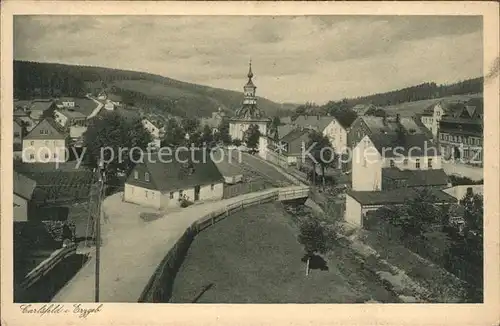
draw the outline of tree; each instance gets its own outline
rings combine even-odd
[[[325,184],[325,171],[328,166],[334,166],[335,158],[334,150],[329,139],[321,133],[316,131],[312,131],[309,135],[309,139],[306,145],[306,150],[310,150],[309,151],[314,168],[314,174],[316,171],[316,167],[318,163],[321,168],[322,173],[323,187]]]
[[[483,197],[478,194],[474,194],[471,188],[469,188],[465,196],[460,200],[460,204],[464,207],[465,210],[464,217],[466,228],[467,229],[482,236],[483,232]]]
[[[324,228],[318,220],[314,218],[309,218],[300,223],[300,233],[298,237],[299,243],[303,245],[305,250],[306,270],[306,276],[309,272],[309,263],[311,258],[317,253],[323,254],[327,251],[328,247],[328,238],[326,232]]]
[[[380,108],[373,107],[366,111],[365,115],[369,116],[382,117],[387,117],[387,112],[384,110]]]
[[[182,127],[178,123],[176,119],[172,118],[167,121],[165,128],[165,135],[162,141],[161,146],[168,147],[176,147],[182,145],[185,140],[185,133]]]
[[[199,129],[200,125],[200,123],[198,119],[194,118],[183,118],[181,124],[182,127],[186,133],[190,134],[194,132]]]
[[[245,141],[247,147],[250,148],[256,148],[259,142],[259,139],[261,135],[258,125],[253,124],[248,127],[244,134],[244,143]]]
[[[212,128],[211,128],[207,125],[205,125],[201,134],[200,140],[201,144],[205,144],[210,147],[214,140],[214,134]]]
[[[143,155],[152,139],[150,134],[143,126],[140,119],[126,120],[121,114],[114,112],[107,112],[102,116],[94,119],[83,136],[83,142],[86,149],[85,163],[92,168],[97,168],[101,159],[105,161],[106,172],[110,178],[116,177],[118,172],[129,173],[135,164]]]
[[[228,145],[232,143],[231,137],[229,133],[229,122],[224,120],[220,123],[218,130],[214,136],[216,137],[214,137],[216,141],[221,141],[226,145]]]
[[[399,208],[396,215],[393,220],[393,224],[401,226],[403,233],[405,237],[409,235],[416,237],[421,237],[424,233],[433,223],[440,222],[441,211],[435,206],[435,197],[428,188],[420,190],[416,197],[406,202],[404,206]]]
[[[270,134],[273,138],[274,140],[278,140],[279,137],[278,132],[279,126],[281,125],[281,121],[279,116],[276,116],[272,118],[270,125]]]

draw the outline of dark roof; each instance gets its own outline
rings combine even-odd
[[[33,101],[31,106],[30,109],[32,111],[44,111],[50,108],[54,102],[51,100],[36,100],[34,101]]]
[[[378,151],[382,153],[383,149],[393,149],[398,148],[398,153],[407,156],[411,148],[413,147],[412,156],[420,156],[428,154],[433,156],[440,153],[438,147],[434,142],[427,128],[417,119],[402,117],[397,122],[397,118],[386,118],[370,116],[362,116],[361,118],[370,131],[369,137]],[[385,150],[386,157],[390,157],[395,155],[394,150]]]
[[[385,191],[348,191],[347,194],[363,205],[379,205],[402,204],[417,197],[420,193],[413,188],[400,188],[395,190]],[[444,202],[449,203],[456,203],[456,198],[455,198],[440,190],[434,189],[428,189],[435,198],[435,203],[440,203]]]
[[[348,129],[357,118],[357,116],[353,114],[343,114],[340,112],[332,114],[332,115],[344,129]]]
[[[45,118],[38,123],[23,139],[45,139],[49,140],[58,139],[66,139],[67,135],[65,131],[51,118]],[[48,130],[48,134],[41,134],[40,131],[41,129]]]
[[[402,179],[407,180],[407,186],[411,187],[426,186],[435,186],[446,185],[449,183],[449,179],[443,169],[417,170],[401,170],[395,167],[393,168],[382,168],[382,176],[385,178],[389,178],[395,180],[400,180]],[[426,164],[426,162],[422,162],[422,164]]]
[[[15,117],[28,116],[28,113],[23,110],[22,108],[16,107],[13,112],[13,116]]]
[[[173,191],[185,189],[193,187],[197,185],[205,185],[223,182],[224,180],[219,170],[213,161],[212,161],[208,152],[204,155],[202,150],[187,150],[183,151],[179,151],[176,160],[175,151],[171,156],[167,155],[160,157],[152,155],[151,161],[145,154],[144,162],[139,164],[134,169],[127,179],[127,183],[135,186],[163,191]],[[149,172],[151,182],[147,182],[134,179],[134,170]],[[184,163],[180,161],[187,161],[190,163]],[[190,171],[190,167],[193,167],[193,171]]]
[[[23,175],[18,173],[15,171],[13,171],[13,193],[27,200],[31,200],[35,189],[36,187],[36,182],[33,180]]]
[[[278,126],[277,131],[278,129],[278,137],[279,139],[283,139],[283,137],[284,137],[288,134],[295,129],[296,129],[296,127],[292,125],[284,124],[286,125],[282,125]]]
[[[302,153],[302,147],[309,139],[309,135],[312,131],[307,129],[300,130],[302,129],[294,129],[286,135],[281,139],[282,142],[288,144],[287,152],[282,154],[289,155],[298,155]]]
[[[298,116],[293,123],[298,126],[306,128],[317,129],[322,132],[333,120],[333,116]]]

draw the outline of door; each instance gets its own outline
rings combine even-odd
[[[197,201],[199,200],[200,190],[200,186],[195,186],[194,193],[194,200]]]

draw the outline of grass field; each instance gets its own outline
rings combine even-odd
[[[271,203],[247,209],[224,220],[205,230],[196,236],[181,267],[174,283],[171,302],[184,303],[195,302],[214,303],[344,303],[364,302],[372,299],[382,302],[397,302],[393,296],[374,280],[354,261],[351,253],[341,248],[337,248],[327,257],[328,271],[312,270],[309,276],[305,277],[305,265],[301,260],[303,253],[302,246],[297,242],[294,228],[291,224],[291,219],[279,204]],[[206,287],[210,288],[202,293]]]
[[[421,114],[427,108],[433,104],[438,102],[442,100],[447,101],[465,101],[470,99],[474,97],[479,97],[481,94],[472,94],[470,95],[456,95],[447,97],[432,99],[402,103],[395,105],[384,107],[382,107],[385,111],[392,115],[399,114],[402,116],[410,117],[416,114]]]

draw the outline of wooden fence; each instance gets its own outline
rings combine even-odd
[[[298,186],[291,189],[277,189],[273,191],[250,198],[244,199],[212,212],[200,218],[191,225],[168,252],[158,268],[149,281],[138,300],[138,302],[169,302],[175,276],[183,261],[186,253],[196,234],[222,220],[230,215],[250,206],[276,201],[289,200],[306,197],[309,193],[309,187],[305,186]]]

